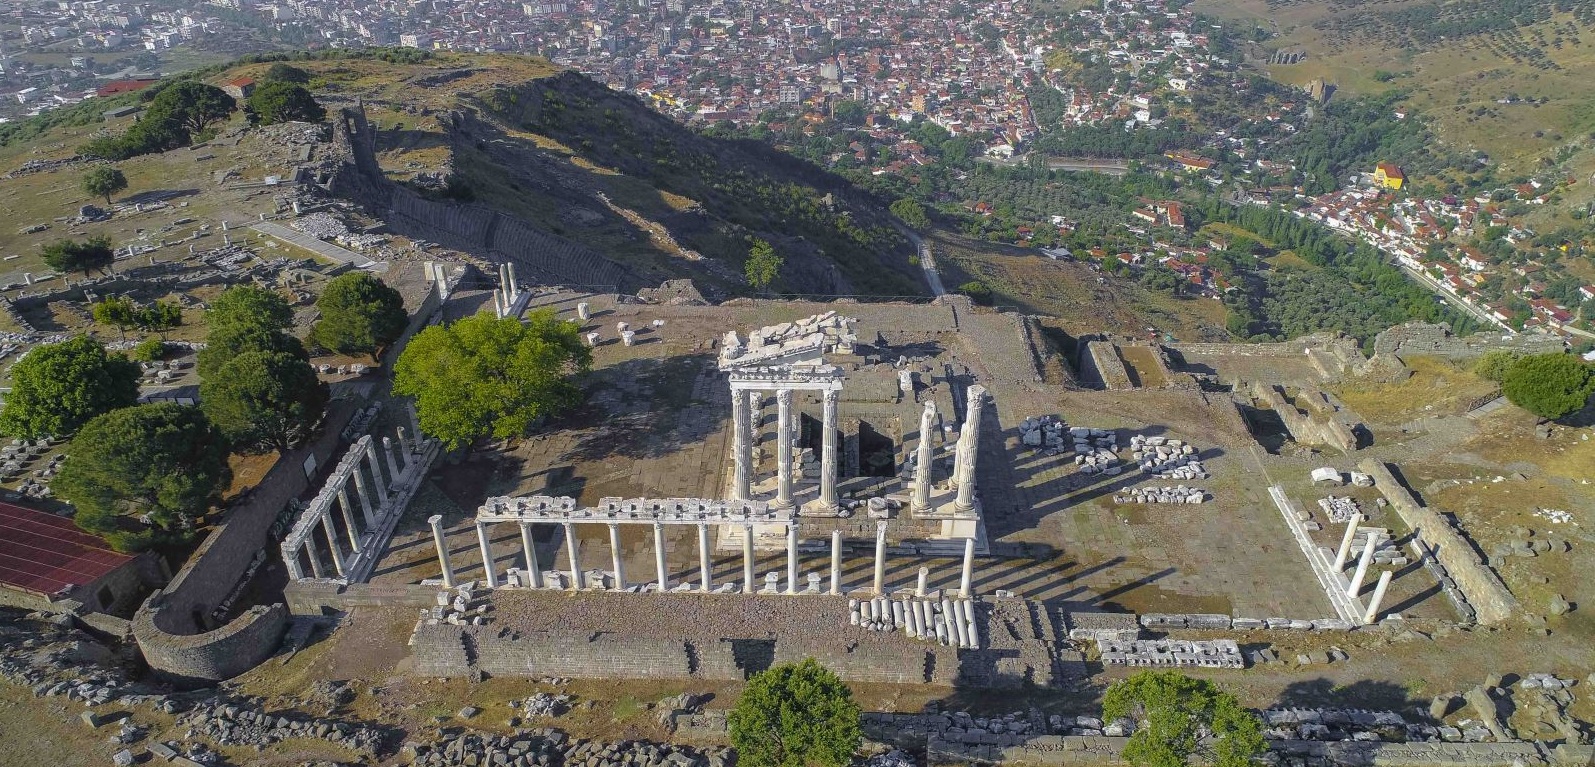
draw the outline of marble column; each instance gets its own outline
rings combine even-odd
[[[932,437],[936,416],[936,405],[932,399],[925,403],[920,420],[919,439],[916,455],[916,469],[911,507],[915,511],[929,511],[933,476],[933,463],[934,441]]]
[[[750,594],[755,593],[755,561],[754,528],[752,524],[744,524],[743,556],[743,593]]]
[[[1336,554],[1332,569],[1336,573],[1342,572],[1361,521],[1361,515],[1354,513],[1347,523],[1347,528]]]
[[[830,594],[834,595],[841,595],[841,546],[842,534],[840,530],[833,530],[831,542]]]
[[[798,593],[798,552],[797,548],[798,536],[797,523],[794,521],[787,526],[787,568],[788,594],[794,594]]]
[[[289,581],[295,581],[304,580],[302,566],[300,562],[300,547],[297,547],[285,557],[284,563],[289,575]]]
[[[827,509],[834,509],[837,505],[837,450],[839,390],[827,389],[822,394],[823,408],[822,425],[823,431],[822,440],[820,486],[820,504]]]
[[[325,573],[312,535],[305,538],[305,548],[310,564],[313,577],[317,579],[325,578]]]
[[[442,575],[443,584],[445,588],[452,588],[456,585],[453,571],[451,566],[446,538],[442,523],[443,516],[439,515],[429,517],[428,522],[431,528]]]
[[[369,520],[373,520],[373,527],[375,518],[372,502],[372,495],[361,465],[362,461],[356,461],[351,474],[354,481],[364,517]],[[379,508],[382,504],[382,499],[378,498],[376,503]]]
[[[958,490],[954,507],[964,513],[973,509],[974,479],[978,453],[979,431],[986,390],[982,385],[971,386],[968,392],[966,420],[960,434],[957,468],[958,478]]]
[[[334,525],[330,513],[321,517],[322,526],[328,540],[329,551],[335,570],[340,578],[346,576],[345,564],[342,553],[339,547]]]
[[[701,585],[701,589],[705,594],[712,590],[711,556],[709,538],[709,524],[700,522],[697,527]]]
[[[624,591],[627,586],[624,568],[623,553],[621,548],[619,523],[608,523],[609,540],[612,551],[612,561],[615,583],[615,590]]]
[[[966,599],[972,597],[972,576],[976,539],[972,536],[966,539],[960,581],[960,595]]]
[[[348,485],[347,480],[338,490],[337,496],[340,506],[345,509],[345,514],[352,514],[353,507],[348,491]],[[371,512],[368,505],[362,504],[362,511],[367,530],[375,529],[377,525],[377,521],[375,517]]]
[[[529,585],[534,588],[543,588],[543,583],[541,570],[534,544],[530,522],[523,521],[518,523],[522,542],[525,561],[525,567],[528,574]]]
[[[397,483],[401,470],[399,463],[395,458],[396,453],[392,439],[385,436],[382,438],[383,450],[389,472],[389,481],[391,485]]]
[[[1370,534],[1359,558],[1358,564],[1346,595],[1354,598],[1358,596],[1362,582],[1373,559],[1373,554],[1377,544],[1377,539],[1375,535]]]
[[[379,495],[379,501],[385,503],[388,497],[388,489],[393,477],[389,477],[385,482],[380,468],[374,440],[368,440],[366,444],[366,453],[375,487]]]
[[[751,498],[752,464],[751,423],[751,414],[744,395],[740,390],[732,390],[733,427],[733,457],[735,473],[732,494],[733,500],[747,500]]]
[[[1370,598],[1366,612],[1363,619],[1363,624],[1371,624],[1377,621],[1380,607],[1393,575],[1393,570],[1384,570],[1380,576],[1373,593]]]
[[[922,598],[926,596],[928,592],[928,586],[929,568],[923,566],[918,569],[918,578],[915,591],[915,596]]]
[[[876,595],[885,595],[885,554],[887,522],[878,520],[875,547],[873,590]]]
[[[491,547],[490,536],[487,523],[478,520],[475,525],[484,571],[484,578],[488,589],[497,587],[497,577],[495,573]]]
[[[569,572],[573,589],[580,590],[586,588],[581,570],[579,551],[579,541],[574,531],[574,523],[570,522],[563,523],[568,555]]]
[[[662,523],[656,522],[653,525],[653,534],[656,564],[656,574],[658,591],[662,593],[669,590],[668,575]]]
[[[777,496],[773,506],[779,508],[789,508],[793,505],[792,426],[792,415],[793,393],[791,389],[781,389],[777,391],[778,415],[777,437],[778,483]]]
[[[346,530],[351,546],[352,553],[357,554],[361,551],[359,530],[355,522],[350,506],[347,502],[346,494],[342,493],[340,488],[339,503],[341,513],[346,525]],[[327,514],[331,513],[329,508]]]

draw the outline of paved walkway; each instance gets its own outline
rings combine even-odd
[[[376,262],[360,254],[330,243],[325,242],[294,230],[272,222],[261,222],[250,226],[256,231],[283,241],[295,246],[312,252],[341,264],[348,264],[354,267],[363,269],[375,266]]]

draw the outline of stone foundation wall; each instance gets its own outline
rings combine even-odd
[[[1384,463],[1369,459],[1359,462],[1360,470],[1374,477],[1376,485],[1401,518],[1425,544],[1435,551],[1437,560],[1446,570],[1476,612],[1480,623],[1493,624],[1507,619],[1520,605],[1496,573],[1482,560],[1469,541],[1447,520],[1434,510],[1424,506],[1399,482]]]
[[[1105,341],[1088,341],[1080,353],[1081,377],[1088,382],[1094,382],[1109,390],[1128,390],[1134,388],[1127,370],[1112,343]]]
[[[287,623],[287,610],[283,605],[257,606],[220,628],[205,633],[179,634],[162,631],[162,624],[193,622],[190,616],[173,615],[173,611],[181,609],[181,605],[168,605],[164,592],[156,592],[137,613],[131,623],[131,628],[146,661],[162,679],[181,685],[202,685],[231,678],[252,669],[276,652]]]
[[[906,651],[901,645],[852,643],[821,640],[747,640],[626,636],[612,633],[564,634],[549,632],[518,633],[493,626],[418,625],[410,641],[415,673],[426,676],[461,676],[477,671],[496,676],[519,677],[559,676],[584,679],[695,679],[737,681],[772,664],[796,662],[812,656],[847,681],[871,683],[952,685],[960,671],[958,650],[929,644]]]
[[[285,589],[284,596],[289,612],[298,616],[321,616],[333,612],[345,612],[361,606],[422,608],[435,606],[439,587],[408,584],[381,584],[361,583],[344,585],[328,580],[303,580],[289,583]]]
[[[1483,332],[1465,337],[1454,336],[1448,326],[1414,322],[1393,327],[1377,335],[1373,344],[1374,356],[1437,356],[1455,360],[1475,359],[1492,350],[1506,350],[1529,354],[1560,352],[1565,349],[1560,337],[1529,333],[1509,334],[1502,332]]]
[[[1402,743],[1286,740],[1268,742],[1269,751],[1279,757],[1300,759],[1312,764],[1340,767],[1501,767],[1547,763],[1546,755],[1535,743]],[[1015,745],[954,743],[934,737],[929,740],[928,761],[933,765],[984,763],[1024,764],[1045,767],[1076,765],[1122,764],[1122,751],[1129,738],[1091,736],[1040,736]]]

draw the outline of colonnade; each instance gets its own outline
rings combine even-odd
[[[1380,539],[1372,530],[1367,535],[1346,593],[1347,597],[1357,598],[1372,562]],[[1354,513],[1349,520],[1332,566],[1334,573],[1339,574],[1344,571],[1353,545],[1360,530],[1359,524],[1363,520],[1361,513]],[[1370,624],[1377,621],[1381,604],[1393,577],[1393,571],[1387,569],[1380,574],[1362,619],[1363,624]]]
[[[568,575],[573,588],[580,590],[588,588],[582,562],[581,540],[576,527],[582,524],[602,524],[607,527],[615,590],[626,591],[636,584],[628,580],[620,540],[620,527],[624,524],[651,524],[647,522],[615,521],[567,521],[549,521],[562,526],[567,554]],[[698,567],[696,591],[707,593],[714,592],[712,536],[716,524],[738,524],[742,526],[742,593],[756,593],[754,522],[694,522],[696,542]],[[800,565],[798,528],[795,519],[785,525],[785,587],[782,593],[800,594]],[[479,519],[475,523],[477,542],[484,568],[484,583],[491,588],[499,586],[502,580],[493,562],[490,527],[500,522],[513,520]],[[533,541],[532,520],[514,520],[519,527],[525,567],[531,587],[544,587],[543,572]],[[652,521],[655,568],[652,591],[671,591],[664,546],[664,526],[678,522]],[[451,561],[441,514],[429,519],[445,587],[453,588],[458,580]],[[886,522],[877,522],[874,552],[872,591],[880,595],[885,595],[886,551]],[[829,594],[841,595],[842,532],[838,530],[831,534]],[[965,597],[972,595],[972,576],[975,540],[969,537],[965,543],[959,591]]]
[[[312,578],[348,577],[351,560],[371,545],[366,536],[380,526],[380,518],[396,492],[397,479],[417,458],[421,445],[410,445],[404,428],[400,426],[398,442],[389,437],[381,437],[383,460],[379,460],[375,439],[370,435],[363,436],[350,447],[321,490],[296,521],[281,545],[283,559],[291,580],[304,580],[303,560],[308,559]],[[323,563],[315,533],[317,526],[323,531],[332,570],[330,577]],[[345,536],[339,536],[332,511],[335,504],[342,518]],[[381,463],[386,463],[387,477],[385,481]],[[367,470],[375,486],[368,484]],[[360,514],[355,515],[356,498]],[[346,536],[347,552],[341,540]]]
[[[754,470],[754,447],[758,433],[758,418],[763,413],[764,390],[750,387],[740,388],[734,387],[732,391],[734,480],[731,494],[735,500],[751,500]],[[794,506],[794,481],[795,467],[793,448],[797,435],[797,421],[793,406],[793,392],[799,388],[810,389],[814,387],[785,387],[776,385],[775,392],[777,407],[777,493],[771,505],[777,508],[790,508]],[[822,436],[819,505],[832,510],[837,507],[837,441],[839,430],[839,386],[822,389]]]

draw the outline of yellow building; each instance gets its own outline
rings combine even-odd
[[[1382,162],[1377,164],[1374,174],[1374,179],[1377,184],[1392,190],[1399,190],[1403,185],[1405,178],[1401,168],[1391,163]]]

